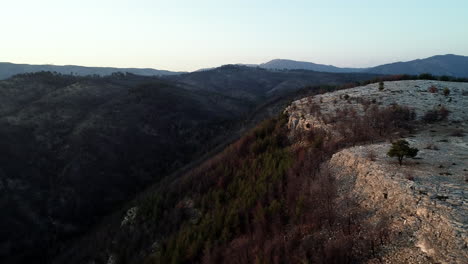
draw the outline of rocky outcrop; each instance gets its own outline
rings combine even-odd
[[[334,154],[327,164],[337,180],[342,202],[346,203],[348,198],[358,202],[359,206],[367,213],[366,218],[376,225],[385,220],[393,234],[392,238],[381,251],[379,258],[386,263],[465,263],[468,258],[468,187],[468,142],[466,133],[468,129],[468,83],[458,83],[421,80],[407,81],[385,82],[381,90],[378,83],[304,98],[293,102],[285,111],[289,116],[288,126],[292,137],[301,136],[305,131],[318,128],[337,138],[346,139],[346,129],[337,129],[337,120],[346,116],[350,121],[346,125],[354,124],[352,119],[373,111],[371,107],[403,106],[414,112],[418,127],[405,139],[420,150],[415,160],[406,160],[403,166],[398,166],[397,161],[385,156],[391,144],[387,143],[372,144],[344,149]],[[428,124],[420,121],[427,112],[444,107],[451,112],[446,121]],[[399,133],[391,137],[400,137]]]
[[[127,225],[131,225],[134,223],[136,216],[137,218],[138,207],[133,207],[128,210],[127,211],[122,221],[121,222],[121,227]]]
[[[397,236],[383,251],[382,259],[389,263],[464,263],[468,257],[467,215],[468,207],[465,186],[451,184],[447,181],[434,181],[430,182],[418,179],[427,175],[431,171],[417,170],[410,165],[401,168],[397,165],[389,161],[381,155],[374,161],[369,160],[365,155],[373,146],[365,146],[346,149],[334,154],[329,162],[329,166],[339,183],[341,193],[353,196],[361,206],[370,212],[369,217],[377,221],[383,218],[390,218],[391,228]],[[382,144],[377,147],[385,148],[387,144]],[[412,180],[408,180],[410,174]]]
[[[337,110],[341,110],[346,108],[355,110],[357,114],[362,114],[371,103],[380,106],[399,105],[406,106],[415,111],[418,120],[428,111],[443,106],[451,111],[449,119],[459,123],[467,120],[468,112],[468,83],[443,82],[439,81],[419,80],[413,80],[411,81],[403,81],[385,82],[383,91],[379,90],[379,83],[348,89],[341,90],[331,93],[327,93],[311,97],[306,97],[296,101],[286,108],[285,112],[290,116],[288,127],[293,130],[306,130],[312,127],[320,127],[325,129],[323,121],[323,117],[327,115],[336,113]],[[444,95],[444,89],[448,89],[449,95]],[[437,90],[429,91],[432,86]]]

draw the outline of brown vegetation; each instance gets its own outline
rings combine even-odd
[[[442,106],[437,109],[437,108],[427,111],[422,118],[423,121],[427,123],[432,123],[440,121],[443,121],[447,119],[450,113],[450,111],[446,108],[443,106]]]
[[[428,89],[428,92],[433,93],[437,93],[438,92],[438,88],[434,86],[430,86]]]

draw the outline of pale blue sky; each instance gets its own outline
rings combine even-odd
[[[278,58],[301,60],[346,67],[364,67],[402,60],[409,60],[447,53],[468,55],[468,0],[326,0],[321,1],[307,0],[249,0],[224,1],[220,0],[166,0],[0,0],[0,61],[39,64],[47,63],[60,65],[69,64],[92,66],[145,67],[173,70],[191,70],[231,63],[259,63]]]

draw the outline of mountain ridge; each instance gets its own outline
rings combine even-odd
[[[160,76],[178,74],[183,72],[175,72],[150,68],[129,68],[107,67],[94,67],[75,65],[62,65],[40,64],[19,64],[8,62],[0,62],[0,80],[6,79],[17,74],[29,73],[45,71],[56,72],[63,74],[70,74],[80,76],[95,75],[106,76],[118,72],[126,72],[139,75],[148,76]]]
[[[374,73],[387,74],[416,74],[429,73],[435,75],[445,75],[457,77],[468,77],[468,56],[449,54],[437,55],[422,59],[418,59],[404,62],[397,62],[385,64],[370,68],[368,72]]]
[[[364,68],[347,68],[337,67],[333,65],[318,64],[311,62],[290,60],[286,59],[275,59],[265,63],[259,64],[257,66],[265,69],[278,70],[289,69],[287,70],[297,69],[310,70],[326,72],[338,72],[342,73],[349,72],[358,72],[375,73],[388,75],[401,74],[406,74],[417,75],[425,73],[442,76],[443,75],[457,77],[468,77],[468,70],[464,70],[468,67],[468,56],[449,54],[443,55],[436,55],[426,58],[388,63],[372,67]]]
[[[364,69],[360,68],[342,68],[331,65],[319,64],[311,62],[302,61],[298,61],[286,59],[276,59],[257,65],[262,68],[269,69],[298,69],[318,71],[325,72],[334,72],[338,73],[353,72],[360,72]]]
[[[7,62],[0,62],[0,80],[5,79],[17,74],[44,71],[48,71],[81,76],[92,75],[99,75],[103,76],[110,75],[117,72],[128,72],[134,74],[146,76],[167,76],[198,72],[209,71],[229,65],[235,65],[255,68],[256,67],[273,71],[278,70],[306,70],[319,72],[340,73],[369,73],[390,75],[401,74],[420,75],[418,74],[428,73],[433,75],[459,77],[468,77],[468,56],[449,54],[437,55],[425,58],[406,61],[398,61],[365,68],[339,67],[333,65],[279,58],[258,64],[239,63],[235,64],[228,64],[217,67],[202,68],[191,72],[185,72],[162,70],[150,68],[129,68],[107,67],[93,67],[74,65],[50,65],[18,64]]]

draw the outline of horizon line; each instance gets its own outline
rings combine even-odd
[[[39,63],[11,62],[7,62],[5,61],[0,63],[5,63],[19,65],[42,66],[50,66],[65,67],[69,66],[89,68],[105,68],[128,69],[153,70],[175,72],[187,73],[218,68],[227,65],[232,65],[255,66],[259,67],[262,63],[263,64],[276,60],[283,60],[290,61],[307,63],[311,63],[319,65],[331,66],[339,68],[354,69],[368,69],[376,67],[395,63],[408,62],[419,60],[426,59],[438,56],[447,56],[451,55],[455,56],[468,57],[467,55],[460,55],[452,53],[448,53],[444,54],[438,54],[427,57],[421,58],[417,58],[404,61],[401,60],[399,61],[388,62],[372,66],[364,67],[359,67],[337,66],[332,64],[318,63],[311,61],[303,60],[299,60],[280,58],[270,59],[265,62],[261,63],[229,63],[223,64],[216,66],[212,66],[204,67],[194,70],[190,71],[178,70],[171,70],[163,68],[155,67],[143,67],[125,66],[121,67],[117,66],[92,66],[88,65],[68,64]]]

